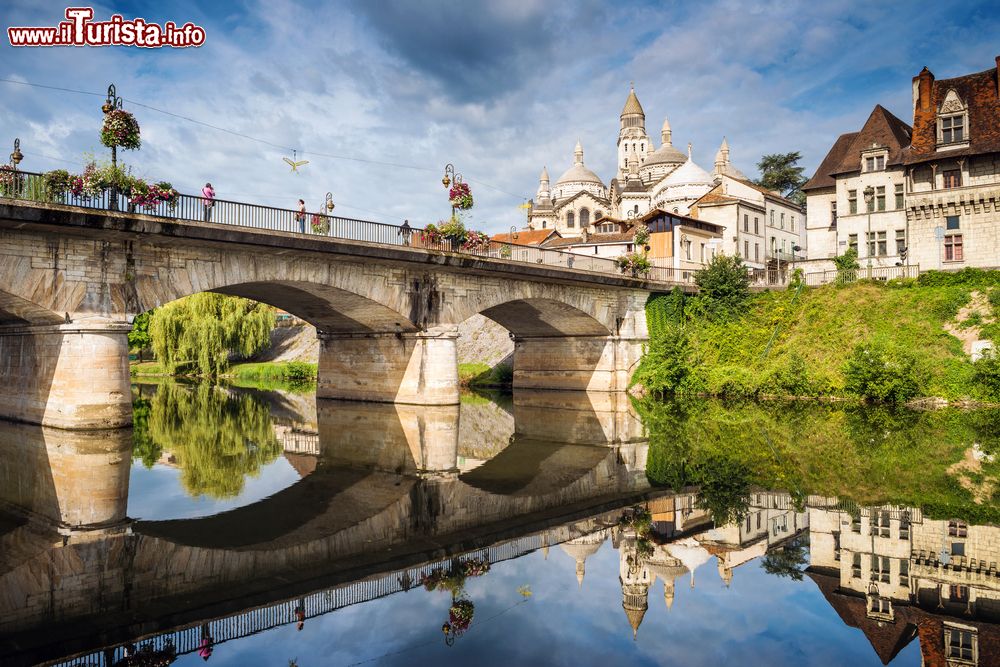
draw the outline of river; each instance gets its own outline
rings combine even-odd
[[[995,411],[911,411],[811,403],[637,402],[620,395],[549,392],[464,395],[460,406],[428,407],[316,400],[308,390],[267,390],[165,381],[133,385],[135,424],[131,430],[80,433],[0,421],[0,665],[122,665],[507,665],[1000,665],[1000,460],[1000,415]]]

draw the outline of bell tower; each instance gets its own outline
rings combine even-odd
[[[641,166],[647,155],[653,151],[652,143],[646,132],[645,125],[645,115],[641,105],[634,91],[634,87],[630,83],[630,90],[620,116],[620,130],[617,145],[618,150],[617,171],[617,178],[623,181],[628,169],[629,160],[634,159],[637,165]]]

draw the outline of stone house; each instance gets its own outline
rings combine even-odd
[[[940,81],[925,67],[912,81],[912,127],[878,105],[860,131],[841,135],[803,189],[807,196],[807,244],[810,260],[828,260],[856,246],[863,267],[917,264],[923,269],[957,270],[966,266],[991,268],[1000,266],[1000,55],[992,69]],[[873,197],[865,198],[868,187]]]

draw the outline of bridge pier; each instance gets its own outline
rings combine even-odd
[[[454,405],[459,403],[459,389],[457,365],[457,327],[441,327],[417,334],[391,333],[342,334],[319,333],[321,344],[318,371],[317,397],[337,399],[427,405]]]
[[[602,392],[622,392],[627,390],[632,376],[642,356],[643,346],[649,339],[645,337],[607,336],[591,336],[587,337],[545,337],[515,338],[513,388],[519,389],[564,390]]]
[[[132,326],[123,323],[93,322],[35,326],[11,326],[0,328],[0,418],[66,429],[108,429],[131,425],[132,417],[127,335]]]

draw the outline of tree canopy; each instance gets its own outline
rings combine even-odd
[[[153,349],[158,361],[172,374],[181,362],[192,362],[202,376],[216,376],[228,368],[230,355],[248,357],[268,346],[274,322],[273,310],[270,306],[242,298],[205,292],[180,299],[154,311],[149,326]]]
[[[805,196],[800,187],[808,180],[803,174],[804,168],[797,165],[802,156],[799,151],[785,153],[765,154],[756,165],[762,176],[755,182],[760,186],[780,193],[785,197],[800,205],[805,205]]]

